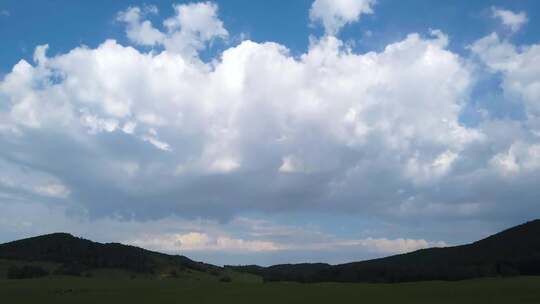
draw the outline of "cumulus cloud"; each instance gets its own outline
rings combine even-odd
[[[277,214],[300,212],[362,216],[367,214],[378,219],[405,221],[452,219],[476,220],[504,214],[504,218],[517,218],[540,210],[535,198],[540,194],[535,181],[539,179],[538,153],[540,122],[538,73],[538,45],[517,46],[493,33],[471,44],[470,51],[486,69],[447,48],[450,40],[441,30],[411,34],[376,51],[357,53],[334,35],[340,27],[371,11],[373,1],[354,2],[355,10],[345,3],[326,17],[314,13],[324,1],[315,2],[311,12],[327,29],[327,35],[313,40],[305,52],[294,57],[284,44],[243,40],[204,62],[197,54],[214,39],[227,38],[228,32],[218,17],[218,6],[210,2],[175,5],[175,15],[165,19],[161,30],[144,18],[158,12],[153,7],[129,8],[118,15],[132,43],[152,47],[143,49],[108,40],[94,48],[82,46],[54,56],[47,56],[47,45],[37,46],[32,63],[22,59],[0,80],[0,173],[0,194],[12,201],[39,202],[47,206],[57,204],[69,211],[96,221],[111,217],[127,221],[156,221],[172,215],[185,219],[202,218],[227,222],[244,213]],[[489,117],[474,124],[464,124],[461,115],[470,106],[477,73],[500,74],[502,97],[524,107],[526,116],[522,121],[497,120]],[[136,239],[151,246],[179,241],[190,248],[285,249],[294,245],[281,240],[185,228],[151,233],[164,239],[155,245],[145,236]],[[315,237],[307,246],[353,246],[399,252],[436,244],[418,237],[364,235],[350,238]]]
[[[509,176],[515,175],[519,173],[523,170],[530,171],[535,171],[540,169],[540,144],[530,144],[518,141],[513,143],[508,149],[509,150],[496,154],[489,162],[504,175]]]
[[[245,41],[224,51],[219,61],[208,63],[189,60],[186,54],[168,51],[145,53],[109,40],[94,49],[80,47],[54,57],[46,57],[46,45],[36,48],[34,66],[22,59],[1,83],[0,90],[8,102],[5,114],[11,129],[20,129],[20,136],[9,136],[7,153],[64,181],[81,204],[90,211],[108,208],[121,212],[127,204],[138,213],[154,193],[160,193],[161,212],[192,209],[216,204],[229,210],[250,206],[257,210],[280,208],[291,191],[298,191],[297,204],[320,204],[355,189],[355,183],[368,177],[374,166],[384,166],[393,181],[411,180],[419,185],[445,178],[468,145],[483,140],[482,131],[465,127],[458,121],[471,81],[470,72],[459,56],[445,49],[449,39],[437,30],[429,37],[412,34],[403,40],[389,45],[380,53],[354,54],[333,36],[324,37],[313,43],[307,53],[296,60],[282,44]],[[35,153],[16,154],[17,147],[30,143],[33,134],[49,134],[52,142],[69,142],[70,148],[80,151],[72,156],[76,162],[91,162],[91,167],[79,167],[77,174],[66,169],[64,160],[49,161],[46,147]],[[129,185],[121,180],[111,181],[110,164],[137,161],[139,168]],[[107,184],[110,202],[96,208],[96,195],[80,182],[79,173],[88,183]],[[227,184],[250,183],[254,193],[247,195],[236,187],[217,187],[214,192],[203,189],[219,182]],[[383,185],[370,191],[376,201],[388,189]],[[302,189],[310,179],[321,183],[313,189]],[[140,192],[137,183],[144,183],[148,192]],[[269,203],[251,204],[252,198]],[[302,175],[286,175],[293,172],[302,172]],[[89,160],[86,155],[100,155]],[[272,190],[262,191],[269,184]]]
[[[512,11],[499,8],[495,7],[492,7],[492,14],[493,18],[496,18],[500,20],[504,26],[508,27],[511,32],[517,32],[524,24],[528,22],[527,16],[525,12],[519,12],[517,13]]]
[[[309,12],[310,20],[315,23],[321,23],[323,26],[327,35],[336,35],[342,27],[350,23],[357,22],[363,14],[373,14],[373,7],[375,4],[375,0],[315,0],[312,5]]]
[[[199,3],[194,3],[174,5],[175,15],[163,21],[164,32],[154,27],[152,23],[148,20],[142,19],[149,14],[157,14],[158,10],[155,6],[137,7],[131,7],[126,10],[118,13],[117,20],[126,24],[126,33],[129,39],[137,44],[146,46],[163,45],[168,51],[181,53],[194,56],[196,51],[203,49],[206,43],[218,38],[224,39],[228,37],[228,32],[224,27],[222,22],[217,16],[218,6],[211,2],[203,2]]]
[[[150,45],[150,46],[162,43],[165,37],[165,35],[154,27],[150,21],[146,20],[142,20],[143,16],[147,14],[157,14],[158,12],[157,7],[153,6],[147,6],[142,9],[139,7],[131,7],[126,10],[119,13],[116,20],[126,23],[126,34],[129,39],[135,43],[142,45]]]
[[[499,73],[503,78],[502,88],[507,96],[523,102],[528,119],[528,125],[540,135],[540,104],[538,101],[540,97],[540,44],[535,44],[524,46],[516,46],[509,41],[501,39],[497,33],[493,33],[474,42],[471,47],[472,52],[494,73]]]

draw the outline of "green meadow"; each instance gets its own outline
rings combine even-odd
[[[39,303],[144,303],[268,303],[372,303],[476,303],[480,304],[499,303],[540,303],[540,277],[524,277],[481,279],[451,282],[440,281],[393,284],[337,283],[302,284],[298,283],[262,283],[255,280],[239,279],[229,283],[221,282],[202,277],[193,279],[151,279],[143,278],[125,279],[79,278],[51,276],[39,279],[11,280],[0,280],[0,303],[34,304]]]

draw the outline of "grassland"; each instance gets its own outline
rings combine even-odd
[[[526,277],[483,279],[453,282],[427,282],[392,284],[334,283],[307,284],[291,283],[262,283],[255,281],[242,280],[230,283],[222,283],[218,281],[203,278],[197,279],[117,279],[58,277],[53,276],[39,279],[15,280],[0,280],[0,303],[104,303],[236,303],[401,303],[477,303],[481,304],[498,303],[540,303],[540,277]]]

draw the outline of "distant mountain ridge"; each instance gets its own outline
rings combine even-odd
[[[151,251],[137,247],[115,243],[100,243],[76,237],[67,233],[54,233],[0,244],[0,259],[27,261],[43,261],[63,264],[70,271],[79,272],[86,269],[107,268],[113,268],[122,269],[138,273],[154,273],[162,271],[180,271],[184,270],[209,271],[219,271],[221,267],[194,261],[184,256],[176,255],[169,255]]]
[[[284,281],[317,282],[329,281],[342,282],[400,282],[430,280],[456,280],[482,277],[524,275],[540,275],[540,220],[535,220],[506,230],[471,244],[451,247],[422,249],[409,253],[371,260],[336,265],[322,264],[287,264],[262,267],[254,265],[242,266],[228,266],[235,270],[260,275],[267,281]]]
[[[77,274],[89,270],[106,268],[123,269],[131,272],[153,274],[157,275],[198,272],[221,276],[229,272],[242,272],[261,276],[265,281],[334,282],[401,282],[431,280],[457,280],[482,277],[524,275],[540,275],[540,220],[535,220],[506,230],[486,238],[470,244],[451,247],[422,249],[409,253],[371,260],[335,265],[319,263],[285,264],[263,267],[255,265],[221,267],[192,260],[184,256],[163,254],[132,246],[115,243],[99,243],[84,239],[65,233],[54,233],[0,244],[0,260],[53,262],[62,265],[58,270],[60,274]]]

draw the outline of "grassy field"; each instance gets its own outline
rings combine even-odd
[[[457,303],[540,303],[540,277],[525,277],[501,279],[483,279],[455,282],[430,282],[391,284],[347,284],[331,283],[315,284],[238,282],[226,283],[204,280],[167,279],[163,280],[136,279],[130,280],[122,279],[110,280],[94,278],[47,277],[42,279],[16,280],[0,280],[0,302],[5,303],[127,303],[303,303]]]

